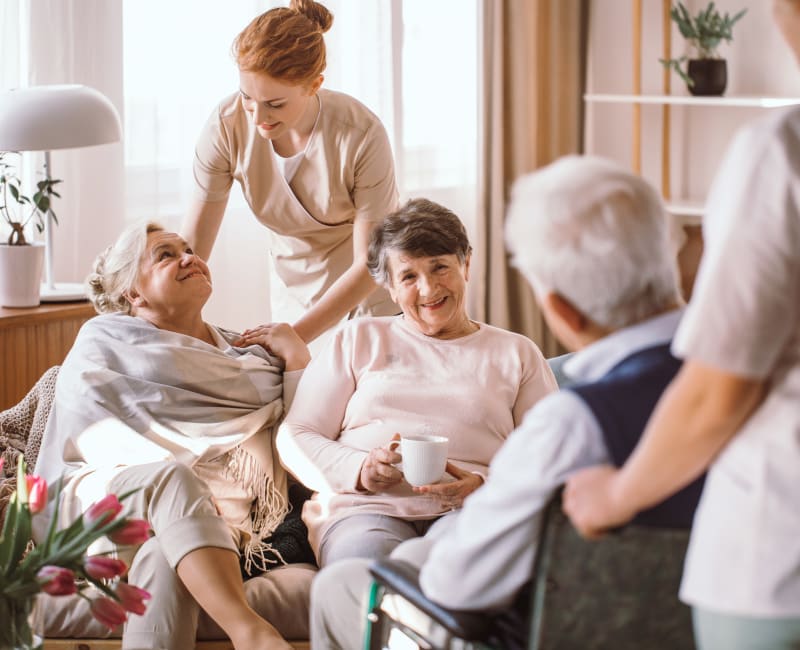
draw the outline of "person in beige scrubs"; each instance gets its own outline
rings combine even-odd
[[[353,97],[321,88],[327,59],[323,35],[330,27],[334,18],[324,6],[310,0],[292,0],[290,6],[275,8],[255,18],[235,39],[233,50],[240,72],[240,90],[222,100],[207,122],[197,142],[194,164],[196,197],[184,221],[181,232],[200,257],[208,259],[222,221],[233,180],[237,180],[255,217],[271,231],[271,319],[291,322],[302,339],[308,343],[344,319],[360,314],[387,315],[400,312],[385,291],[378,288],[366,269],[367,244],[372,227],[399,205],[392,152],[386,132],[378,117]]]

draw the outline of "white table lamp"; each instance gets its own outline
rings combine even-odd
[[[51,178],[50,151],[56,149],[77,148],[119,141],[122,137],[122,128],[119,114],[110,100],[97,90],[83,85],[45,85],[11,90],[0,93],[0,151],[45,151],[45,177]],[[85,299],[85,293],[81,283],[55,284],[53,278],[53,218],[49,211],[45,223],[45,280],[41,289],[41,301],[54,302]]]

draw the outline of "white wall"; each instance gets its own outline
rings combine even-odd
[[[734,27],[732,44],[722,44],[720,54],[728,60],[728,86],[725,95],[800,96],[800,69],[772,21],[770,0],[716,0],[716,6],[732,14],[747,6],[748,12]],[[672,198],[702,200],[732,134],[743,122],[763,114],[764,109],[677,106],[671,108],[671,164]],[[633,32],[631,2],[619,0],[593,0],[590,4],[590,29],[588,91],[596,93],[632,93],[632,52]],[[587,152],[606,155],[625,164],[631,164],[632,130],[632,109],[630,105],[587,104],[585,142]],[[662,57],[662,0],[643,0],[642,93],[661,94],[663,69],[657,58]],[[661,175],[661,107],[644,105],[642,109],[642,174],[659,188]],[[672,30],[672,56],[691,54],[674,24]],[[671,80],[673,94],[688,94],[681,79],[673,73]],[[706,0],[689,0],[686,4],[693,13],[707,5]]]

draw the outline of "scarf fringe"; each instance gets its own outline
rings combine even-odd
[[[279,524],[283,522],[290,509],[288,499],[276,487],[272,476],[263,469],[256,459],[244,450],[241,445],[230,452],[225,472],[227,476],[235,480],[249,490],[254,492],[255,496],[251,519],[252,528],[249,532],[249,538],[242,550],[245,571],[251,574],[253,566],[262,571],[270,570],[268,564],[276,565],[280,562],[264,556],[268,551],[277,556],[282,564],[286,564],[281,555],[271,544],[264,544],[263,540],[271,535]]]
[[[263,573],[268,571],[275,566],[280,564],[287,565],[287,563],[277,549],[270,543],[265,544],[261,543],[256,544],[248,543],[242,551],[244,560],[244,570],[247,575],[254,575],[253,568]],[[265,556],[268,552],[276,556],[278,560]]]

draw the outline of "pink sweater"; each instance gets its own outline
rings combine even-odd
[[[371,449],[388,444],[393,434],[425,433],[449,437],[449,459],[464,469],[486,475],[492,457],[535,402],[558,388],[555,379],[537,346],[524,336],[484,324],[475,333],[451,341],[427,337],[399,317],[373,317],[352,320],[342,326],[304,372],[290,410],[279,431],[277,443],[282,462],[302,482],[319,493],[306,505],[303,515],[315,550],[324,532],[335,520],[353,514],[382,514],[409,519],[433,518],[445,512],[434,498],[415,494],[405,481],[380,494],[356,490],[360,468]]]

